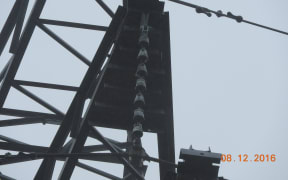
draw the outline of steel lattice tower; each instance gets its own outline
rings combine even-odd
[[[27,7],[28,0],[16,0],[7,20],[1,32],[0,39],[0,54],[2,52],[14,30],[10,51],[13,55],[1,73],[0,77],[2,82],[0,90],[0,114],[19,118],[0,121],[0,127],[41,123],[59,125],[58,129],[51,144],[46,147],[27,144],[1,135],[0,149],[19,152],[17,155],[6,154],[0,158],[0,165],[10,164],[39,159],[43,159],[34,179],[41,180],[51,179],[56,161],[65,161],[58,179],[65,180],[70,179],[76,166],[80,167],[109,179],[144,179],[147,167],[143,161],[155,161],[159,163],[160,179],[172,179],[176,171],[174,141],[173,113],[171,69],[169,20],[169,13],[164,11],[164,3],[157,0],[124,0],[115,13],[101,0],[95,0],[113,19],[108,27],[80,23],[43,19],[40,16],[47,0],[36,0],[30,16],[22,33],[21,32]],[[35,28],[39,28],[87,65],[88,69],[79,87],[70,86],[45,82],[38,82],[18,80],[15,77]],[[104,36],[92,61],[91,62],[45,25],[52,25],[106,31]],[[68,91],[72,91],[76,93],[66,113],[63,113],[28,90],[26,87],[36,87]],[[46,113],[7,108],[3,106],[12,87],[52,112]],[[118,177],[78,161],[78,159],[123,164],[124,168],[123,177]],[[144,131],[157,134],[159,158],[153,158],[146,153],[141,141]],[[98,131],[97,127],[113,128],[127,131],[127,142],[119,142],[105,137]],[[88,146],[84,145],[88,137],[96,139],[103,144]],[[2,179],[14,179],[1,174]],[[90,100],[87,108],[83,107],[87,100]],[[109,153],[100,153],[105,150],[109,150]],[[65,142],[70,135],[71,140]]]
[[[147,167],[143,165],[143,161],[148,159],[144,149],[141,144],[141,135],[146,131],[157,133],[158,137],[159,158],[174,164],[174,147],[172,97],[169,31],[169,20],[168,13],[163,13],[164,3],[156,1],[130,1],[119,7],[115,14],[101,1],[97,1],[104,9],[113,18],[98,49],[96,54],[91,63],[83,56],[50,30],[45,24],[102,30],[101,27],[89,25],[51,20],[43,20],[39,17],[45,4],[45,0],[36,1],[33,10],[21,37],[18,42],[20,32],[16,30],[21,28],[28,1],[17,0],[9,16],[1,34],[1,39],[1,44],[2,50],[15,25],[16,28],[11,50],[14,54],[2,74],[3,83],[0,92],[1,106],[3,106],[9,90],[13,87],[53,112],[53,114],[45,114],[1,108],[1,114],[21,117],[21,119],[1,121],[1,127],[22,124],[27,124],[41,122],[59,124],[59,128],[47,152],[32,147],[34,146],[20,144],[2,137],[6,142],[2,149],[33,153],[37,152],[46,153],[58,153],[63,152],[73,155],[67,157],[59,179],[69,179],[76,165],[88,169],[85,165],[78,162],[79,157],[72,154],[87,152],[88,147],[83,146],[88,136],[98,139],[102,144],[89,151],[97,151],[97,148],[110,150],[112,154],[106,154],[108,162],[108,156],[115,155],[111,161],[117,161],[125,166],[124,175],[127,179],[143,179]],[[67,90],[73,88],[61,85],[16,80],[15,76],[30,40],[36,27],[41,29],[85,63],[90,66],[66,114],[64,114],[27,90],[22,86],[32,86]],[[127,130],[128,134],[126,146],[106,138],[99,133],[95,126]],[[51,179],[57,158],[44,157],[35,179]],[[174,169],[172,165],[160,164],[160,171],[162,180],[166,172]],[[83,118],[81,118],[85,101],[90,98],[90,103]],[[112,179],[118,179],[104,172],[99,174]],[[64,142],[69,134],[73,139],[64,145]],[[8,164],[15,160],[5,159],[1,164]],[[8,148],[8,143],[17,147]],[[121,154],[125,153],[128,158]],[[94,156],[89,159],[96,159]],[[126,147],[126,151],[121,150]]]

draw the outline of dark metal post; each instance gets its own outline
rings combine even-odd
[[[166,110],[167,114],[166,116],[169,123],[163,124],[165,129],[164,131],[157,134],[158,142],[158,149],[159,159],[162,159],[170,162],[175,163],[174,137],[173,113],[173,108],[172,110],[173,105],[172,98],[167,98],[164,102],[167,106]],[[164,83],[166,88],[166,92],[164,90],[165,96],[172,97],[172,84],[168,82],[172,82],[171,62],[170,37],[169,12],[165,12],[163,20],[166,26],[164,26],[165,30],[164,34],[163,34],[165,42],[163,42],[164,46],[162,47],[163,49],[163,59],[165,59],[167,63],[166,62],[164,66],[165,70],[169,76],[166,78]],[[160,179],[163,180],[168,171],[175,172],[175,167],[169,165],[163,164],[159,164],[160,170]]]

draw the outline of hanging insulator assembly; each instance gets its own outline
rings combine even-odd
[[[145,100],[144,95],[140,92],[136,94],[134,101],[134,106],[137,107],[144,108],[145,104]]]

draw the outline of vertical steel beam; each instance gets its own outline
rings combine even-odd
[[[16,21],[17,23],[18,12],[21,5],[21,0],[16,0],[12,9],[6,21],[0,34],[0,55],[1,55],[10,36],[14,27],[15,27]]]
[[[0,107],[3,107],[5,101],[9,91],[11,87],[12,81],[13,81],[19,67],[24,55],[26,49],[34,31],[36,24],[37,21],[41,13],[43,8],[46,1],[47,0],[37,0],[34,5],[33,9],[30,16],[26,27],[24,30],[23,35],[20,40],[19,46],[15,54],[4,78],[2,86],[0,88]]]
[[[48,153],[55,153],[59,151],[63,145],[70,131],[72,125],[72,121],[74,114],[75,108],[80,98],[84,99],[91,84],[97,75],[100,71],[102,65],[109,51],[109,49],[112,45],[117,35],[121,22],[125,15],[125,11],[123,8],[119,7],[115,15],[110,24],[98,49],[96,54],[93,59],[91,64],[72,102],[61,125],[56,134],[49,148]],[[56,160],[52,158],[44,158],[38,171],[35,177],[36,180],[46,180],[51,179]]]
[[[16,53],[17,47],[18,47],[20,38],[21,32],[23,25],[29,1],[30,0],[21,0],[21,5],[19,9],[17,20],[13,36],[10,48],[10,53]]]
[[[165,102],[163,103],[167,105],[167,108],[165,109],[167,120],[166,118],[167,122],[163,123],[164,127],[164,132],[158,133],[158,143],[159,159],[165,160],[171,162],[171,163],[175,163],[174,135],[173,114],[172,89],[172,83],[171,62],[170,37],[169,18],[169,14],[167,11],[164,15],[163,20],[164,25],[163,28],[163,32],[164,40],[162,49],[163,53],[163,62],[166,62],[163,64],[165,70],[168,75],[169,76],[165,78],[165,82],[164,83],[166,88],[167,89],[163,92],[165,97],[172,97],[170,98],[165,98]],[[165,164],[161,163],[163,164],[159,164],[160,170],[160,179],[163,180],[168,172],[175,172],[175,167]]]

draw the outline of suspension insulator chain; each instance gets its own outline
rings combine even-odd
[[[147,79],[148,73],[146,65],[149,59],[148,50],[150,41],[149,38],[149,28],[148,24],[149,14],[147,14],[143,13],[142,16],[140,26],[140,34],[138,39],[139,51],[137,58],[138,63],[135,75],[136,79],[135,90],[134,107],[133,120],[132,141],[132,145],[133,153],[135,153],[141,155],[146,154],[144,149],[142,147],[141,138],[143,135],[143,124],[145,120],[145,94],[147,90],[147,85],[146,81]],[[134,163],[138,164],[139,167],[143,166],[143,158],[132,158],[134,162]]]

